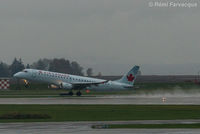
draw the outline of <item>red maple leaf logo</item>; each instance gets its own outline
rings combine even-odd
[[[135,77],[131,74],[130,73],[127,77],[127,80],[131,82],[133,81]]]

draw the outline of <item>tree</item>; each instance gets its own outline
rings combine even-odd
[[[101,72],[99,72],[97,76],[100,77],[102,76]]]
[[[40,59],[37,63],[36,69],[43,70],[45,70],[45,66],[46,67],[44,62]]]
[[[49,71],[51,71],[63,73],[71,73],[71,66],[69,60],[66,60],[63,58],[59,59],[54,59],[50,62],[49,67]]]
[[[92,68],[88,68],[86,72],[88,76],[92,76],[93,74],[93,69]]]
[[[52,60],[48,59],[39,59],[38,61],[33,63],[31,66],[33,68],[41,70],[49,70],[49,65]]]
[[[59,59],[54,59],[50,62],[49,67],[49,71],[51,71],[63,73],[67,73],[77,75],[83,75],[83,71],[82,73],[83,68],[76,62],[74,61],[70,63],[70,61],[68,60],[66,60],[63,58]]]
[[[71,73],[75,75],[82,75],[83,76],[84,75],[82,71],[83,71],[83,67],[80,66],[77,62],[73,61],[72,63],[71,61],[71,66],[72,72]]]
[[[18,61],[17,58],[15,58],[9,68],[11,73],[11,75],[12,75],[18,72],[23,70],[25,67],[21,59],[21,57]]]
[[[26,66],[26,69],[30,69],[30,65],[28,63]]]
[[[10,73],[9,75],[9,70],[8,65],[2,62],[0,64],[0,77],[9,77]]]
[[[39,60],[35,62],[30,65],[31,64],[24,65],[21,58],[20,59],[14,58],[14,59],[11,65],[8,66],[8,65],[2,62],[0,62],[0,77],[3,77],[14,76],[12,75],[20,71],[21,71],[26,68],[32,68],[42,70],[54,71],[55,72],[65,73],[77,75],[84,75],[83,71],[83,67],[82,67],[75,61],[70,62],[70,61],[63,58],[59,59],[56,58],[52,60],[53,59],[39,59]],[[92,68],[88,68],[86,73],[87,73],[88,76],[92,76],[93,72]]]

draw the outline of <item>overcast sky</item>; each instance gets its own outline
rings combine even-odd
[[[106,75],[118,75],[126,72],[135,64],[140,65],[143,74],[196,74],[200,69],[200,4],[198,0],[189,0],[192,2],[197,2],[198,6],[194,8],[148,7],[149,2],[156,0],[0,0],[0,60],[10,64],[14,57],[20,58],[21,57],[26,64],[36,61],[40,58],[64,58],[77,61],[86,68],[91,66],[96,73],[100,71]],[[182,2],[185,0],[179,0]]]

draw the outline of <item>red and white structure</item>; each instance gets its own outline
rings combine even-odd
[[[8,78],[0,78],[0,89],[9,89],[10,87],[10,79]]]

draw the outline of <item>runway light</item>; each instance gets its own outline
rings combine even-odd
[[[88,89],[87,88],[86,93],[90,93],[90,90]]]
[[[163,96],[162,101],[165,102],[166,100],[165,96],[164,98]]]

